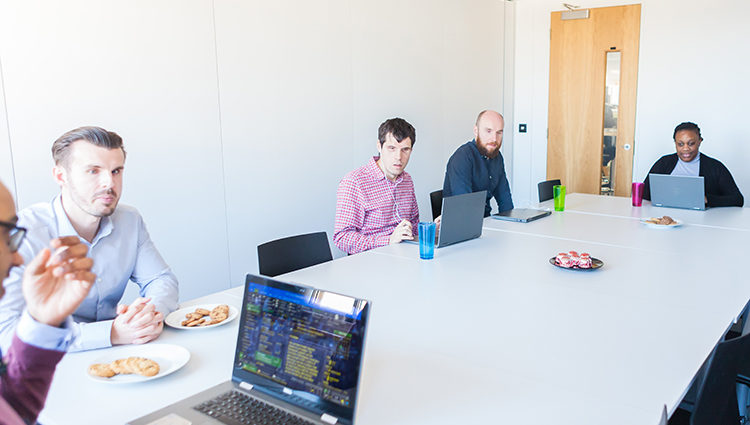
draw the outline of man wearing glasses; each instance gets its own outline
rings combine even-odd
[[[72,321],[69,317],[85,298],[97,276],[90,272],[93,262],[91,258],[86,258],[87,248],[75,235],[55,239],[27,264],[23,277],[22,292],[28,304],[22,313],[8,350],[3,350],[0,362],[0,423],[14,424],[35,423],[39,412],[43,406],[55,368],[71,342]],[[6,279],[11,268],[22,265],[23,261],[18,249],[25,237],[26,229],[16,226],[15,205],[7,188],[0,182],[0,279]],[[2,284],[0,285],[0,300],[3,296]]]
[[[52,202],[33,205],[19,212],[19,224],[29,229],[29,233],[19,252],[29,259],[47,246],[52,239],[62,236],[75,235],[89,247],[89,255],[94,261],[93,271],[98,277],[94,288],[73,315],[73,343],[69,351],[94,349],[118,344],[145,343],[157,337],[163,329],[163,317],[176,308],[178,296],[177,279],[156,249],[149,236],[142,218],[135,208],[118,204],[122,189],[122,176],[126,153],[119,135],[97,127],[83,127],[68,132],[53,143],[52,152],[55,164],[53,175],[62,192]],[[21,289],[22,266],[13,271],[5,283],[7,294],[0,302],[0,348],[5,349],[10,345],[12,335],[25,305]],[[140,297],[128,306],[118,304],[130,279],[140,287]]]
[[[379,155],[373,158],[365,165],[351,172],[344,177],[338,186],[334,238],[334,244],[342,251],[352,254],[414,238],[419,220],[419,213],[411,177],[404,170],[409,160],[415,140],[415,128],[402,118],[392,118],[381,124],[378,131],[378,141],[376,145]]]

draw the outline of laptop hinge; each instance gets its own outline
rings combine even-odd
[[[326,413],[323,413],[321,416],[321,420],[325,422],[333,425],[337,423],[338,418],[333,416]]]
[[[239,383],[239,387],[241,388],[249,391],[252,390],[253,386],[253,385],[243,381]]]

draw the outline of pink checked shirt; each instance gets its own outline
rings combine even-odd
[[[333,240],[336,246],[343,251],[352,254],[387,245],[394,229],[404,218],[412,223],[413,235],[417,234],[419,214],[412,178],[405,171],[393,182],[387,179],[376,163],[378,157],[373,157],[367,164],[347,174],[339,184],[337,195],[336,216]]]

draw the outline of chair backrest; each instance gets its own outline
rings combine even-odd
[[[705,379],[698,391],[695,407],[690,417],[690,424],[694,425],[715,424],[713,425],[735,424],[739,422],[739,413],[736,392],[736,381],[742,362],[750,356],[750,336],[747,335],[718,343],[714,354],[710,358],[707,365],[707,370]]]
[[[553,198],[553,186],[562,184],[560,179],[555,179],[553,180],[549,180],[538,183],[538,192],[539,202],[543,202]]]
[[[666,406],[665,404],[663,407],[661,418],[659,422],[659,425],[668,425],[668,416]]]
[[[443,195],[443,190],[438,190],[430,193],[430,197],[433,220],[437,218],[437,217],[441,215]]]
[[[259,269],[260,274],[271,277],[300,269],[333,260],[326,232],[313,233],[294,236],[278,239],[257,246]]]

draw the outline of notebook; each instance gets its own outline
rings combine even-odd
[[[248,274],[245,283],[242,311],[234,357],[232,379],[131,422],[134,425],[189,424],[225,424],[257,423],[251,417],[270,412],[270,423],[301,424],[353,424],[370,302],[326,291],[291,284],[264,277]],[[253,408],[263,404],[260,409]]]
[[[652,205],[662,207],[670,207],[701,210],[705,210],[704,177],[700,176],[678,176],[659,174],[649,174],[651,201]]]
[[[446,197],[443,198],[440,229],[436,237],[436,247],[439,248],[472,239],[480,237],[482,233],[484,214],[484,209],[486,201],[486,190],[476,192]],[[418,238],[414,240],[405,240],[406,243],[418,244]]]
[[[505,211],[494,214],[491,217],[495,219],[508,221],[521,222],[526,223],[544,217],[548,216],[552,213],[549,211],[524,208],[515,208],[510,210]]]

